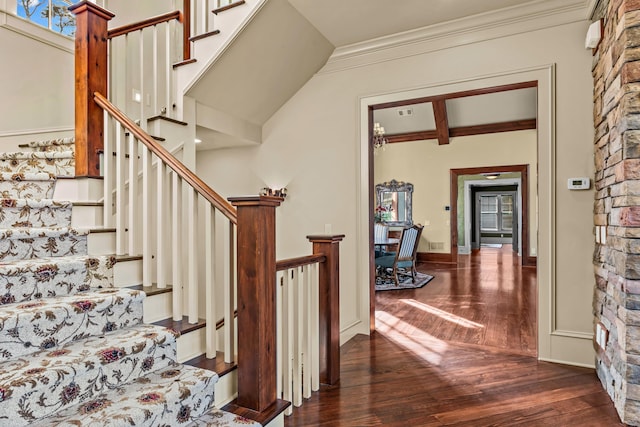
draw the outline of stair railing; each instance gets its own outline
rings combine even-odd
[[[177,33],[176,22],[182,22],[183,18],[181,11],[177,10],[138,22],[111,29],[107,33],[109,44],[109,58],[118,58],[118,61],[110,61],[109,78],[110,100],[128,115],[137,118],[141,127],[146,130],[149,117],[160,115],[172,118],[175,104],[174,74],[171,65],[178,60],[176,37]]]
[[[94,102],[104,110],[104,149],[106,153],[116,152],[115,161],[112,156],[104,156],[103,172],[104,195],[115,194],[115,202],[105,201],[105,226],[116,225],[116,255],[131,255],[142,254],[142,269],[143,287],[153,286],[154,273],[157,288],[165,288],[171,282],[173,299],[173,320],[181,320],[186,313],[189,323],[198,323],[201,294],[205,292],[206,348],[207,357],[213,358],[218,350],[225,352],[225,362],[232,363],[234,356],[235,267],[234,250],[236,211],[232,206],[100,93],[94,93]],[[224,349],[218,348],[215,329],[220,295],[222,295],[225,327]],[[204,245],[204,287],[199,285],[198,268],[200,245]],[[198,229],[198,217],[201,204],[204,212],[204,232]],[[141,174],[141,185],[138,189],[138,178]],[[155,173],[151,162],[156,162]]]

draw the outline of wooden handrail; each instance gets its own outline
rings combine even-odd
[[[110,39],[149,27],[175,19],[182,23],[182,13],[177,9],[176,11],[171,12],[146,19],[135,23],[129,24],[108,30],[107,37]]]
[[[235,208],[221,196],[217,193],[189,169],[179,161],[167,150],[156,142],[149,134],[144,131],[100,93],[94,92],[94,101],[123,125],[122,126],[130,132],[159,158],[163,161],[185,181],[190,185],[213,206],[226,216],[232,223],[237,225],[237,213]]]
[[[323,254],[314,254],[310,255],[293,258],[281,260],[276,262],[276,271],[281,271],[299,267],[316,263],[321,263],[326,261],[326,256]]]

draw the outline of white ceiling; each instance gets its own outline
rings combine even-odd
[[[392,1],[388,0],[288,0],[292,5],[336,47],[342,46],[431,25],[467,17],[473,15],[488,13],[500,9],[514,7],[528,3],[539,3],[544,0],[399,0]]]

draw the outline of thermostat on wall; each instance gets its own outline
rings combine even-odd
[[[568,189],[571,190],[588,190],[590,187],[590,179],[585,177],[581,177],[579,178],[569,178],[568,181]]]

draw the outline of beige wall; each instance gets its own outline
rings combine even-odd
[[[330,224],[333,231],[347,234],[341,248],[341,322],[343,341],[357,333],[368,333],[368,271],[365,265],[368,255],[366,228],[369,206],[361,202],[367,199],[366,159],[359,148],[366,140],[366,108],[361,107],[370,97],[373,101],[390,94],[411,98],[414,90],[434,94],[476,86],[530,78],[527,70],[533,70],[545,80],[540,110],[548,114],[542,118],[540,180],[544,185],[540,201],[542,234],[538,246],[540,293],[539,349],[541,358],[593,366],[591,340],[592,321],[591,310],[593,279],[591,260],[593,249],[592,226],[593,192],[567,192],[566,179],[573,176],[593,176],[591,109],[591,54],[582,47],[588,21],[577,22],[524,33],[522,24],[513,25],[511,36],[496,38],[487,33],[486,40],[475,43],[468,36],[460,36],[458,47],[435,49],[416,44],[359,56],[353,63],[346,62],[340,70],[319,72],[266,123],[263,129],[263,143],[259,148],[232,149],[199,154],[198,173],[226,195],[255,193],[262,182],[287,185],[291,196],[278,211],[278,257],[301,255],[310,251],[304,235],[325,231],[325,224]],[[395,53],[402,57],[392,60],[383,60]]]
[[[450,169],[521,164],[530,164],[529,191],[533,196],[530,211],[530,235],[535,236],[537,225],[535,199],[537,179],[535,173],[536,169],[537,135],[535,130],[451,138],[450,144],[439,146],[437,140],[429,140],[390,144],[385,147],[385,151],[374,156],[374,180],[376,184],[394,179],[414,184],[413,209],[413,222],[425,225],[419,248],[419,252],[433,252],[450,253],[451,237],[450,212],[445,210],[445,206],[450,206]],[[444,250],[430,250],[429,242],[444,242]],[[531,240],[531,248],[536,254],[536,239]]]
[[[4,14],[0,11],[0,54],[2,64],[0,68],[0,81],[2,85],[0,92],[0,150],[15,150],[18,143],[34,139],[31,134],[37,134],[36,138],[54,136],[59,136],[60,131],[64,134],[72,134],[74,122],[74,71],[73,42],[63,36],[51,33],[35,25]],[[35,35],[27,36],[17,31],[33,31]],[[47,39],[39,39],[36,34],[44,34]]]

